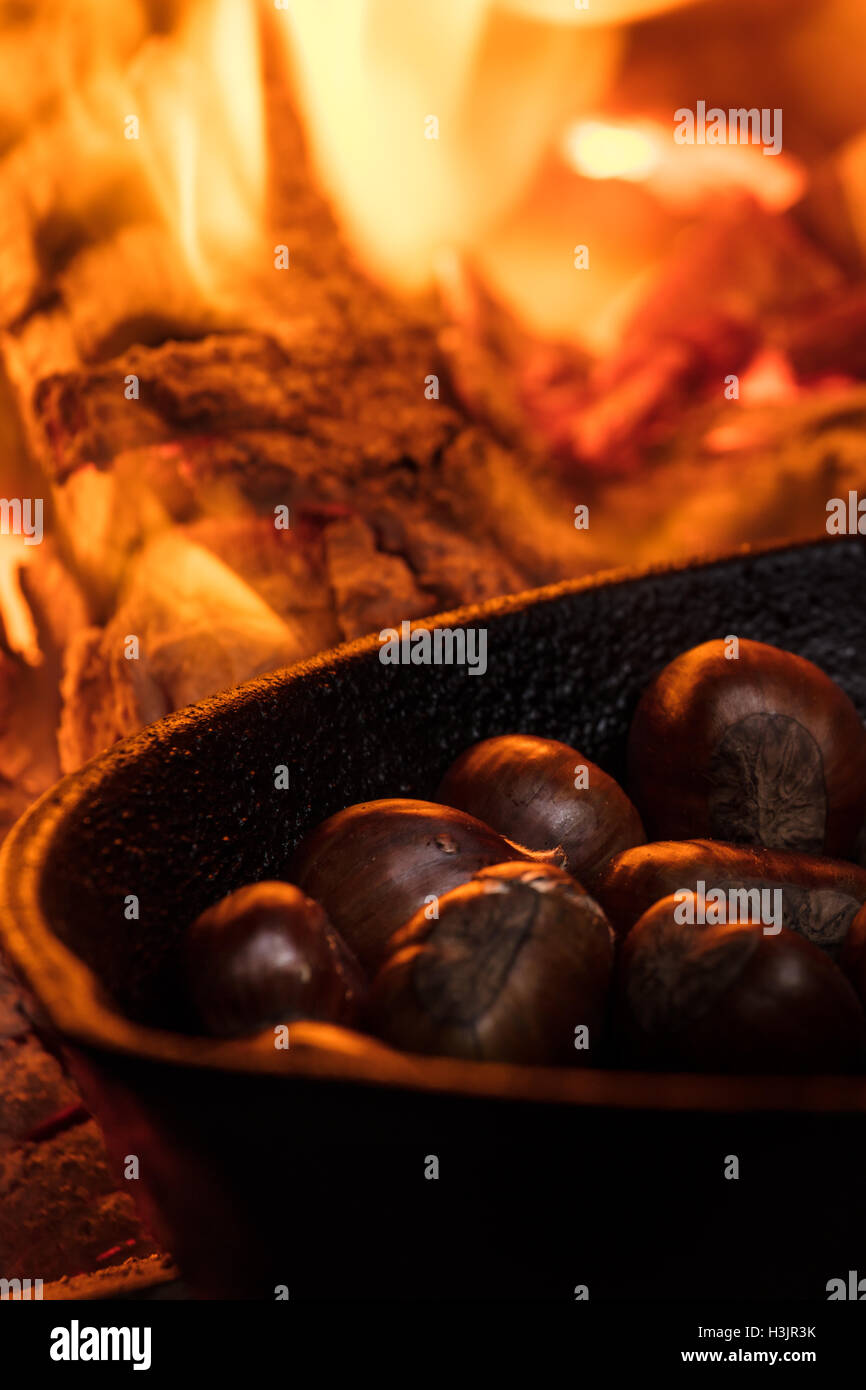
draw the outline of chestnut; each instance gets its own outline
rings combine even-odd
[[[212,1035],[230,1037],[256,1033],[265,1026],[297,1018],[316,1019],[341,1023],[352,1022],[365,989],[364,977],[352,953],[339,938],[322,907],[288,882],[266,881],[240,888],[201,914],[190,927],[184,941],[187,987],[199,1021]]]
[[[861,904],[866,900],[866,871],[851,863],[777,850],[759,849],[707,840],[661,841],[625,851],[610,862],[593,889],[618,936],[624,935],[654,902],[680,890],[695,889],[700,881],[710,889],[781,890],[782,925],[830,952],[837,953]]]
[[[710,641],[681,654],[656,677],[638,703],[628,740],[629,787],[651,839],[708,838],[752,845],[844,857],[852,855],[866,807],[866,730],[850,698],[814,664],[800,657],[759,642],[738,638],[738,650],[729,641]]]
[[[766,935],[759,924],[744,923],[707,926],[686,925],[677,919],[678,897],[670,896],[658,902],[638,920],[620,949],[615,992],[615,1016],[622,1059],[633,1065],[685,1070],[732,1072],[832,1072],[853,1070],[863,1065],[866,1054],[866,1015],[850,983],[828,957],[810,942],[784,929],[777,935]]]
[[[507,735],[486,739],[465,750],[448,769],[438,789],[437,799],[476,816],[501,833],[536,851],[561,845],[566,855],[566,867],[578,880],[591,884],[598,872],[615,853],[646,841],[640,817],[628,797],[611,777],[564,742],[528,735]]]
[[[839,962],[841,967],[851,981],[861,1001],[866,1005],[866,906],[857,913],[852,922],[841,953]]]
[[[515,845],[478,820],[454,808],[417,800],[394,798],[356,804],[332,816],[311,832],[299,845],[292,860],[291,878],[324,905],[333,923],[367,969],[374,971],[384,958],[389,937],[424,905],[469,879],[478,869],[510,858],[562,864],[565,855],[558,849],[542,855]]]
[[[391,954],[372,983],[365,1019],[372,1032],[393,1046],[415,1052],[506,1063],[587,1064],[598,1059],[613,955],[613,934],[600,908],[566,872],[549,866],[507,863],[486,868],[439,900],[437,920],[420,911],[391,939]]]

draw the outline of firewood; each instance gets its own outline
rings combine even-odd
[[[420,587],[435,595],[435,607],[444,610],[467,603],[475,603],[519,588],[524,577],[520,568],[512,563],[501,547],[480,536],[471,537],[458,533],[444,520],[435,519],[417,507],[410,508],[394,497],[384,497],[375,517],[379,544],[386,551],[404,555]]]
[[[321,523],[301,515],[289,517],[291,529],[281,529],[275,525],[275,517],[220,515],[199,519],[179,531],[190,542],[205,549],[242,580],[293,631],[299,652],[308,655],[340,641],[343,634],[335,616],[326,542],[327,531]]]
[[[3,567],[0,577],[0,796],[0,836],[5,833],[32,800],[50,787],[60,774],[56,734],[60,708],[59,685],[62,654],[68,644],[89,620],[84,597],[48,539],[32,550],[18,543],[18,537],[6,536],[0,550]]]
[[[58,738],[62,768],[66,772],[119,738],[185,704],[310,655],[309,627],[303,615],[280,618],[256,591],[211,552],[176,529],[155,537],[133,558],[121,602],[105,627],[84,629],[67,646],[62,688],[63,706]]]
[[[385,555],[377,549],[373,533],[360,516],[332,523],[327,529],[325,541],[330,575],[340,626],[345,638],[350,639],[384,627],[399,619],[420,617],[436,606],[433,596],[419,589],[406,563],[397,556]]]
[[[57,277],[78,253],[108,238],[129,219],[154,214],[154,205],[122,140],[96,125],[80,105],[53,111],[50,118],[38,123],[0,162],[0,224],[4,233],[0,246],[0,323],[4,328],[16,324],[28,313],[36,312],[57,293]]]
[[[281,172],[271,191],[271,237],[291,246],[292,271],[282,276],[265,263],[249,270],[249,326],[203,337],[197,304],[167,268],[169,246],[152,226],[125,226],[72,255],[56,277],[57,302],[16,322],[2,347],[23,411],[32,450],[58,490],[57,521],[100,615],[111,614],[129,556],[160,527],[211,515],[213,497],[232,498],[236,516],[265,515],[281,503],[295,514],[330,506],[356,521],[331,531],[328,554],[337,574],[344,575],[351,547],[360,544],[373,571],[387,572],[413,614],[529,583],[561,577],[593,563],[588,545],[575,549],[570,494],[558,501],[544,481],[545,462],[469,423],[465,408],[450,401],[436,336],[443,318],[433,305],[401,303],[373,284],[354,264],[307,164],[298,123],[280,87],[268,89],[275,168]],[[353,595],[341,579],[342,632],[379,613],[374,595]],[[392,496],[399,498],[404,521],[386,536],[378,521]],[[121,273],[123,266],[139,266],[143,246],[155,276]],[[159,339],[173,323],[182,338],[128,344],[131,337]],[[470,485],[456,476],[464,464],[474,473]],[[124,384],[134,378],[137,398],[128,400]],[[120,279],[118,294],[104,293]]]
[[[101,361],[112,358],[132,344],[160,343],[180,335],[202,336],[221,325],[222,317],[197,285],[162,225],[155,223],[142,223],[120,229],[114,236],[82,250],[57,279],[57,285],[67,309],[74,343],[82,362]]]

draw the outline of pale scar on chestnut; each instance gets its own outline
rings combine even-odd
[[[861,906],[859,899],[831,888],[803,888],[797,885],[778,883],[782,896],[782,915],[784,927],[821,947],[833,960],[837,957],[847,935],[851,922]],[[716,886],[726,892],[733,888],[762,889],[768,885],[763,881],[756,879],[724,880]]]
[[[709,771],[711,787],[708,802],[712,838],[759,844],[803,852],[819,853],[824,849],[827,803],[822,753],[814,737],[802,724],[788,716],[757,712],[730,725],[714,752]]]
[[[519,952],[532,933],[538,913],[544,909],[537,893],[528,886],[512,890],[508,895],[507,914],[503,907],[503,895],[494,888],[478,901],[473,912],[440,919],[414,962],[412,978],[417,997],[430,1016],[440,1022],[471,1024],[492,1007],[504,987]]]

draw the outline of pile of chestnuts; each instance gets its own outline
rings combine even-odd
[[[637,704],[628,740],[628,794],[608,775],[564,742],[520,734],[489,738],[465,750],[445,773],[433,802],[398,798],[351,805],[312,830],[296,849],[286,882],[261,882],[242,888],[201,914],[184,936],[186,985],[197,1027],[215,1037],[261,1036],[298,1020],[309,1045],[386,1048],[443,1057],[504,1063],[727,1072],[848,1072],[866,1068],[866,867],[856,861],[866,825],[866,729],[848,697],[811,662],[759,642],[707,641],[675,659],[658,674]]]

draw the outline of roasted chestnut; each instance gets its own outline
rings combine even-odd
[[[560,849],[541,855],[510,842],[478,820],[454,808],[423,801],[395,798],[356,804],[336,814],[314,829],[299,845],[291,866],[291,878],[326,908],[331,920],[366,968],[374,971],[384,958],[389,937],[417,911],[470,878],[478,869],[510,858],[562,864],[565,856]]]
[[[450,767],[438,788],[437,799],[472,814],[505,835],[533,849],[542,850],[561,845],[566,855],[566,867],[578,880],[591,884],[600,869],[614,854],[646,840],[636,808],[614,780],[575,749],[555,740],[526,735],[508,735],[486,739],[465,750]]]
[[[188,990],[199,1020],[208,1032],[218,1036],[239,1036],[256,1033],[267,1025],[302,1017],[348,1024],[354,1017],[365,989],[364,977],[352,953],[336,933],[322,907],[289,883],[268,881],[241,888],[202,913],[189,928],[184,944]]]
[[[866,871],[848,862],[776,850],[758,849],[706,840],[662,841],[625,851],[610,862],[593,889],[618,935],[623,935],[654,902],[680,890],[696,890],[702,882],[707,892],[718,891],[752,894],[781,892],[781,925],[834,954],[839,950],[853,918],[866,898]],[[770,907],[773,911],[776,899],[770,898]]]
[[[861,1001],[866,1005],[866,906],[856,914],[851,924],[840,957],[840,965],[852,983]]]
[[[866,730],[851,700],[811,661],[746,638],[710,641],[680,655],[658,675],[640,699],[631,727],[628,746],[629,787],[651,839],[708,837],[731,842],[843,857],[853,854],[857,834],[866,812]]]
[[[437,918],[430,919],[422,909],[390,942],[392,953],[371,985],[366,1017],[370,1030],[394,1046],[416,1052],[515,1063],[556,1064],[593,1064],[598,1060],[613,953],[613,934],[600,908],[569,875],[562,870],[520,862],[489,867],[439,899]]]
[[[617,973],[615,1013],[622,1059],[637,1066],[721,1072],[831,1072],[857,1069],[866,1059],[866,1016],[849,982],[823,951],[786,929],[769,936],[759,924],[742,923],[713,926],[685,925],[677,918],[681,900],[672,896],[661,900],[639,919],[621,946]]]

